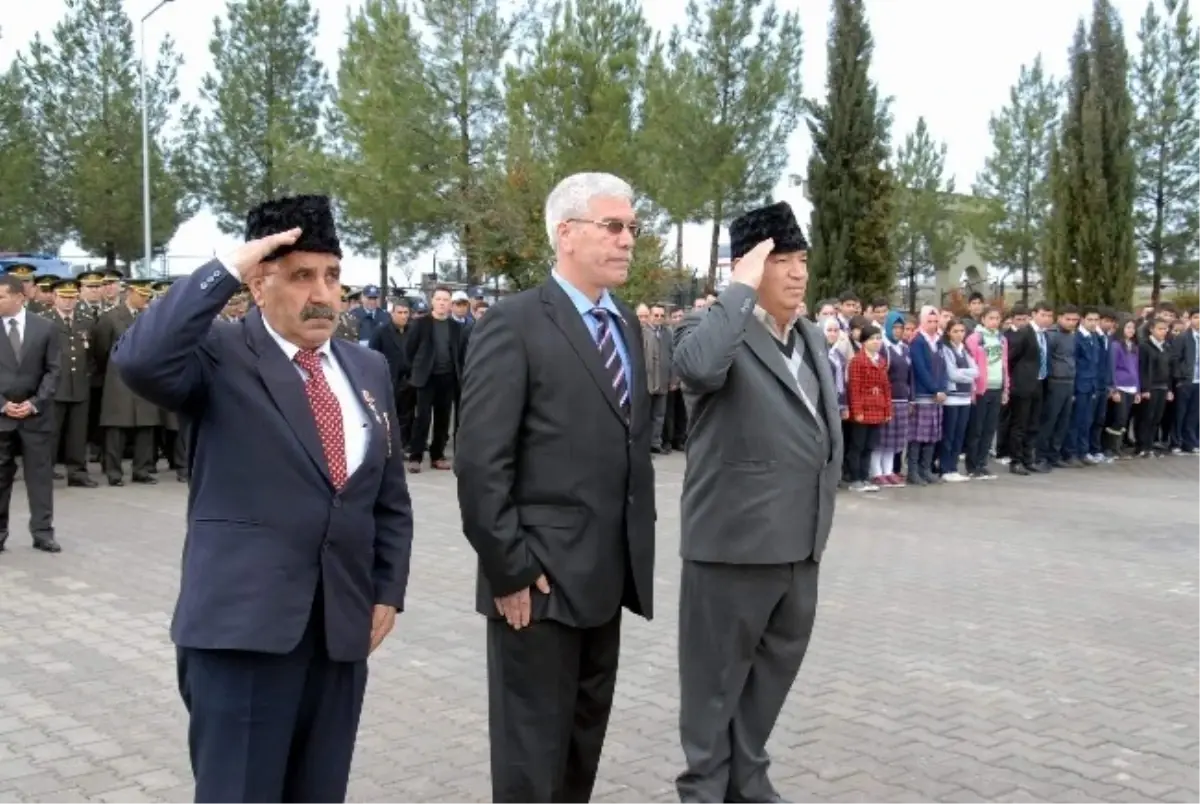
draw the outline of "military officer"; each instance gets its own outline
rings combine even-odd
[[[61,369],[54,400],[55,430],[55,458],[61,454],[69,486],[93,488],[99,485],[88,475],[87,458],[87,432],[90,389],[90,333],[93,323],[92,319],[78,313],[79,295],[79,282],[70,278],[56,281],[52,289],[53,307],[45,314],[58,328],[61,340]]]
[[[357,319],[350,312],[348,305],[357,294],[350,287],[342,285],[341,292],[342,303],[338,321],[338,325],[334,333],[337,338],[357,343],[359,339]]]
[[[133,437],[132,479],[134,483],[152,484],[157,482],[153,475],[155,456],[155,428],[161,424],[161,414],[157,406],[133,393],[121,378],[118,372],[108,370],[108,359],[114,344],[132,325],[136,317],[149,303],[154,294],[151,280],[134,280],[129,282],[129,290],[122,303],[102,314],[93,331],[91,350],[95,366],[103,375],[103,381],[99,424],[104,433],[103,468],[110,486],[124,486],[122,462],[128,437]]]
[[[75,314],[85,318],[94,323],[103,311],[102,298],[103,293],[104,277],[100,271],[86,271],[79,274],[76,278],[79,285],[79,298],[76,305]]]
[[[87,437],[89,461],[101,462],[102,450],[102,436],[99,422],[104,375],[103,367],[99,365],[92,358],[90,369]],[[109,309],[105,301],[105,286],[106,278],[103,271],[88,270],[77,276],[80,286],[80,300],[77,306],[77,314],[90,320],[93,330],[101,315]]]
[[[22,281],[23,289],[26,300],[26,310],[34,312],[38,312],[42,307],[39,303],[35,303],[37,299],[37,291],[34,281],[37,269],[32,265],[21,263],[15,263],[4,267],[4,273],[17,277]]]
[[[33,298],[27,302],[26,309],[46,317],[55,307],[53,289],[59,278],[52,275],[36,275],[33,279]]]
[[[119,306],[125,277],[120,270],[113,268],[104,270],[101,297],[102,313]]]

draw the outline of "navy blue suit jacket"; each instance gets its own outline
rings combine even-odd
[[[241,283],[215,260],[175,284],[168,295],[142,313],[114,348],[110,360],[134,393],[190,419],[191,474],[180,594],[170,632],[177,646],[204,649],[230,649],[282,654],[295,649],[308,624],[316,590],[322,588],[328,656],[337,661],[356,661],[368,656],[373,605],[403,606],[411,555],[412,515],[389,372],[384,357],[361,346],[333,338],[332,349],[367,412],[370,431],[364,460],[339,493],[332,485],[302,377],[266,330],[257,308],[237,323],[214,320]]]

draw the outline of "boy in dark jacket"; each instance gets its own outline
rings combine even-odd
[[[1107,355],[1101,355],[1099,325],[1099,310],[1094,307],[1085,307],[1074,341],[1075,370],[1074,399],[1069,434],[1064,444],[1063,457],[1070,464],[1094,465],[1099,463],[1091,454],[1091,431],[1096,409],[1096,397],[1107,390],[1101,386]]]
[[[1151,325],[1139,348],[1140,400],[1135,428],[1138,457],[1148,458],[1154,455],[1154,440],[1162,421],[1166,404],[1173,396],[1171,389],[1171,353],[1167,346],[1169,323],[1157,318]]]

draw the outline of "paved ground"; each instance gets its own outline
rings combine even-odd
[[[792,800],[879,801],[1198,801],[1198,460],[1175,458],[983,484],[842,498],[822,578],[822,599],[813,646],[773,738],[774,780]],[[37,554],[16,531],[0,561],[0,801],[190,801],[183,721],[166,631],[182,538],[184,489],[169,476],[157,487],[61,491],[57,502],[61,556]],[[459,533],[451,476],[427,472],[412,479],[418,526],[409,606],[392,638],[374,659],[351,791],[357,801],[488,800],[482,623],[471,613],[473,558]],[[678,497],[682,457],[659,461],[659,619],[650,624],[627,620],[620,685],[596,798],[611,801],[670,801],[681,755],[675,738]],[[16,489],[13,522],[24,520],[23,491]]]

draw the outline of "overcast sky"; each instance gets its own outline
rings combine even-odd
[[[1067,52],[1077,21],[1090,13],[1091,0],[867,0],[868,16],[877,43],[872,71],[884,94],[893,96],[894,138],[897,144],[923,114],[934,137],[948,143],[948,166],[961,188],[968,191],[990,150],[988,116],[1004,104],[1021,66],[1042,53],[1049,70],[1058,75],[1065,73]],[[176,0],[151,17],[146,32],[149,53],[165,34],[173,37],[186,62],[181,72],[181,89],[186,99],[196,101],[201,77],[212,66],[207,47],[212,17],[224,8],[219,0]],[[830,15],[829,0],[776,0],[779,8],[799,11],[806,40],[801,72],[806,96],[824,95],[826,33]],[[66,9],[63,0],[40,0],[33,4],[2,0],[5,6],[21,7],[19,12],[4,14],[0,47],[0,67],[6,66],[15,51],[25,49],[36,32],[47,36]],[[188,272],[214,253],[223,253],[235,242],[219,233],[211,216],[203,212],[181,228],[170,245],[171,273]],[[317,53],[334,75],[348,9],[359,6],[359,0],[311,0],[322,16]],[[684,0],[642,0],[648,20],[664,32],[684,21]],[[685,261],[694,266],[707,265],[708,227],[690,226],[685,233]],[[1113,0],[1124,23],[1131,49],[1136,48],[1136,31],[1146,0]],[[373,259],[350,256],[344,263],[348,283],[370,283],[378,274]],[[803,172],[811,148],[803,123],[790,143],[790,174]],[[805,221],[809,211],[796,190],[781,185],[776,196],[794,203]],[[126,0],[127,12],[137,21],[158,0]],[[77,245],[66,243],[62,256],[73,261],[83,259]],[[434,255],[419,255],[415,267],[428,272]],[[393,266],[393,278],[404,285],[404,270]],[[448,244],[440,248],[440,259],[448,258],[451,248]]]

